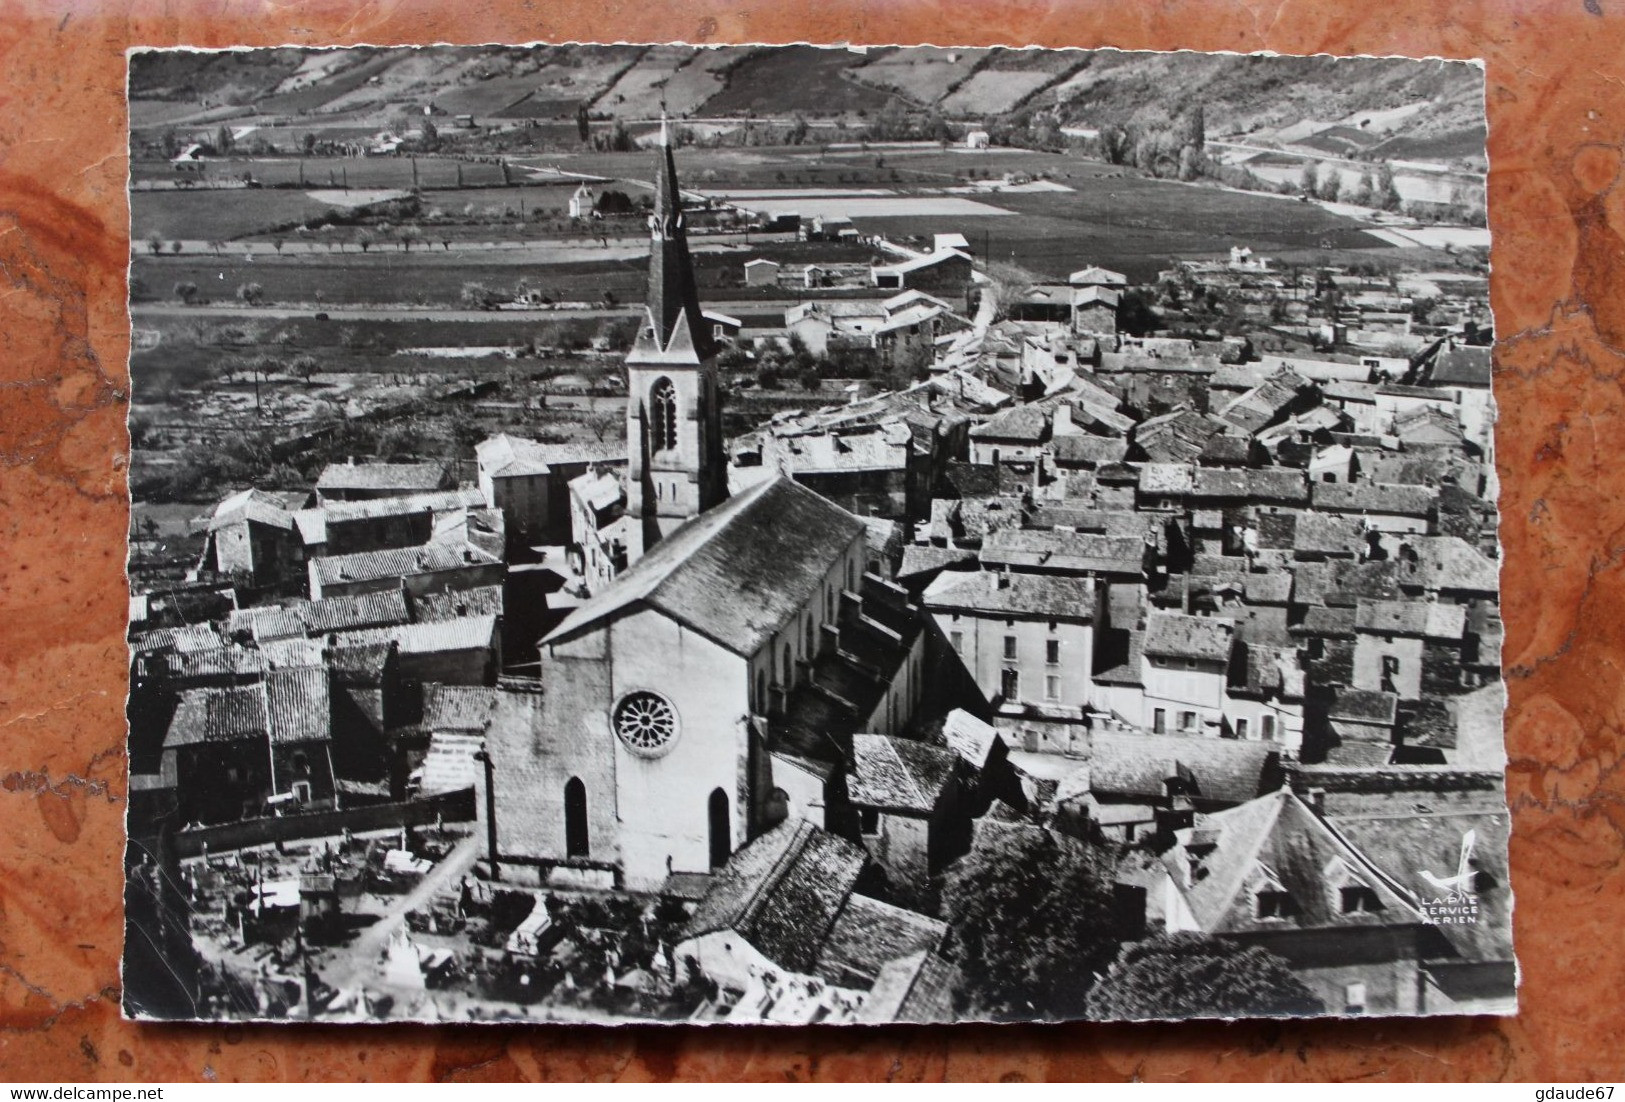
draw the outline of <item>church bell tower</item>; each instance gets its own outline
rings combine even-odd
[[[727,475],[721,426],[719,389],[714,359],[717,350],[710,324],[701,313],[686,236],[686,226],[668,129],[663,119],[656,159],[654,208],[650,218],[651,246],[647,304],[641,328],[627,361],[629,396],[627,408],[629,511],[636,521],[629,562],[680,525],[727,498]]]

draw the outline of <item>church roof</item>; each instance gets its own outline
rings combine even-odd
[[[542,641],[547,644],[570,638],[641,602],[738,654],[751,656],[790,620],[810,604],[833,565],[866,530],[861,520],[787,477],[762,482],[697,517],[662,540],[598,596],[579,607]]]

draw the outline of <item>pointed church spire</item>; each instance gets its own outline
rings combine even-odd
[[[651,247],[647,304],[656,342],[662,351],[669,346],[679,324],[686,323],[699,359],[707,359],[713,351],[709,327],[703,323],[687,240],[681,192],[678,182],[668,121],[663,112],[656,150],[654,209],[650,219]]]

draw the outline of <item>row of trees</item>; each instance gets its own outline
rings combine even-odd
[[[1361,206],[1390,211],[1398,211],[1403,203],[1395,186],[1391,167],[1384,161],[1374,168],[1366,166],[1353,184],[1348,183],[1335,166],[1318,166],[1315,161],[1304,163],[1299,183],[1300,193],[1327,201],[1339,201]]]

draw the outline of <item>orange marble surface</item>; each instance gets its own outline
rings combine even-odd
[[[1348,3],[1343,0],[1170,0],[1166,2],[838,0],[804,4],[563,0],[372,0],[362,3],[249,0],[0,0],[0,725],[0,1080],[669,1079],[1617,1080],[1625,1077],[1625,960],[1620,717],[1625,713],[1625,402],[1625,185],[1625,2],[1616,0]],[[153,1026],[121,1021],[118,1010],[123,792],[125,446],[127,221],[123,50],[130,45],[572,40],[829,41],[1217,49],[1483,57],[1487,63],[1499,396],[1514,873],[1523,1009],[1516,1019],[854,1030]]]

